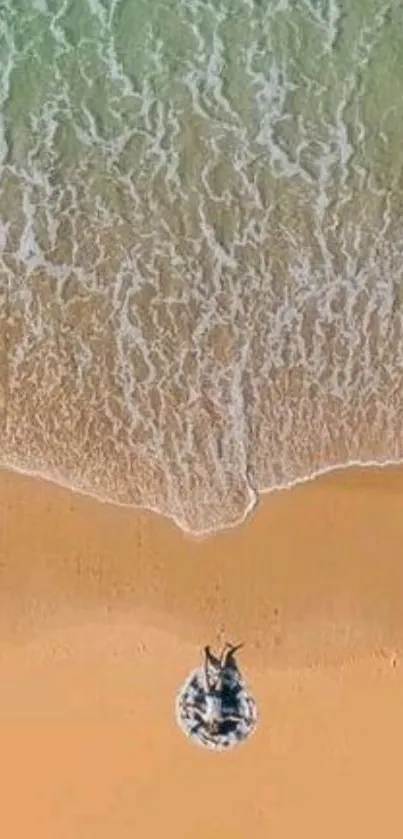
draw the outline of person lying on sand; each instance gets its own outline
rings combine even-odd
[[[242,645],[226,645],[218,658],[207,645],[204,649],[204,666],[193,670],[177,695],[176,704],[177,722],[184,733],[205,747],[221,751],[244,741],[254,732],[257,722],[257,711],[256,704],[246,685],[236,660],[236,652]]]
[[[204,649],[205,657],[204,670],[205,674],[206,708],[203,715],[200,711],[198,714],[206,726],[210,734],[214,736],[218,734],[223,720],[222,697],[223,685],[223,681],[228,672],[232,672],[237,669],[235,658],[235,654],[242,644],[234,645],[226,644],[223,649],[219,658],[213,655],[208,645]],[[237,723],[241,720],[241,716],[234,714],[225,714],[226,721]]]

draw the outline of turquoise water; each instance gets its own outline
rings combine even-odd
[[[403,111],[403,4],[378,0],[216,0],[207,3],[196,0],[1,0],[0,5],[0,301],[0,454],[2,466],[38,474],[109,501],[157,509],[191,532],[209,531],[241,521],[263,491],[289,485],[341,464],[399,461],[403,453],[403,215],[402,211]]]

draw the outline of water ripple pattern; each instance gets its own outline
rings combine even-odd
[[[403,3],[374,0],[132,0],[0,0],[0,461],[4,467],[31,472],[109,501],[158,510],[190,532],[209,532],[241,521],[264,491],[289,485],[340,464],[398,461],[403,457],[403,227],[402,223],[403,49]]]

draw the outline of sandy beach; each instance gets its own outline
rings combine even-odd
[[[48,839],[125,839],[136,835],[146,839],[157,837],[241,839],[273,836],[277,839],[401,835],[400,777],[403,766],[403,563],[403,470],[346,470],[265,498],[256,514],[241,527],[204,540],[188,538],[167,520],[140,511],[107,506],[42,481],[4,472],[0,475],[0,682],[0,718],[2,747],[0,833],[10,839],[30,835]],[[227,754],[214,754],[195,746],[177,729],[174,713],[175,694],[190,670],[200,663],[203,644],[219,645],[222,640],[246,642],[239,663],[259,705],[260,723],[252,740]]]

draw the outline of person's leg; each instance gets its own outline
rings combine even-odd
[[[244,645],[241,643],[237,645],[226,645],[228,648],[225,654],[223,665],[224,668],[231,667],[237,667],[235,660],[235,653]]]
[[[211,651],[209,646],[204,647],[205,658],[205,662],[210,664],[217,669],[221,669],[221,659],[216,657]]]
[[[204,651],[205,655],[204,668],[206,687],[206,691],[211,691],[215,687],[217,680],[221,672],[221,661],[212,654],[209,646],[205,646]],[[215,669],[216,673],[216,678],[211,678],[212,675],[209,669],[209,665]]]

